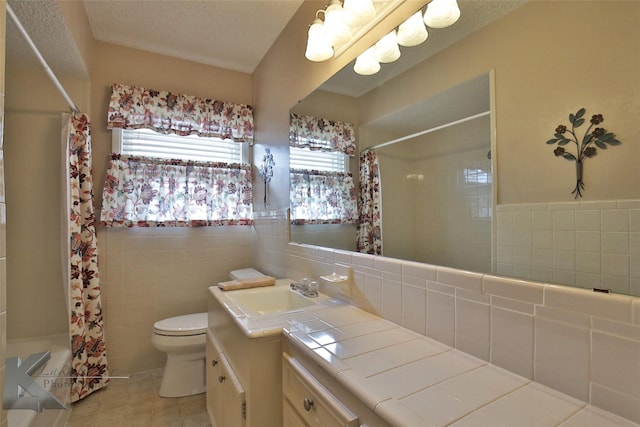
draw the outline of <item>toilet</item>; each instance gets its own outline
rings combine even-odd
[[[151,342],[156,349],[167,353],[167,360],[159,392],[161,397],[179,397],[204,393],[206,389],[205,380],[205,347],[208,313],[196,313],[169,318],[155,322]]]
[[[205,377],[205,357],[206,331],[208,324],[208,315],[206,312],[178,316],[154,322],[153,333],[151,339],[152,344],[157,350],[167,353],[167,360],[159,392],[161,397],[180,397],[198,394],[206,392]],[[229,274],[232,280],[242,280],[260,277],[265,275],[251,268],[233,271]]]

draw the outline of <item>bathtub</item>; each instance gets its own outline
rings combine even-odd
[[[70,382],[69,378],[71,354],[70,349],[70,341],[67,334],[27,339],[7,340],[6,358],[19,357],[23,362],[31,354],[49,351],[51,356],[44,366],[36,373],[32,375],[34,381],[44,388],[68,408],[70,400]],[[12,409],[7,411],[7,421],[9,427],[40,427],[61,427],[65,425],[70,411],[63,409],[45,409],[41,412],[25,409]]]

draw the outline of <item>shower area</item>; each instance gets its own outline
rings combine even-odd
[[[89,373],[81,368],[94,360],[86,340],[92,334],[81,328],[93,321],[84,315],[95,310],[87,302],[87,293],[94,290],[93,281],[87,281],[86,263],[96,261],[86,250],[85,236],[92,234],[85,217],[69,207],[72,199],[79,208],[88,211],[85,200],[78,201],[78,193],[86,192],[85,183],[92,178],[79,167],[79,174],[69,173],[70,164],[76,167],[86,151],[84,141],[90,143],[89,130],[85,115],[77,113],[79,105],[85,109],[89,106],[90,81],[77,76],[64,78],[61,83],[53,74],[19,20],[18,16],[30,13],[30,2],[7,3],[4,115],[4,171],[7,226],[6,235],[6,350],[3,355],[6,365],[5,379],[11,375],[10,368],[21,364],[33,354],[45,353],[35,371],[29,373],[37,385],[36,401],[47,401],[44,408],[35,408],[25,403],[29,395],[19,388],[4,390],[8,426],[63,426],[68,416],[67,409],[71,403],[87,395],[87,381],[91,381],[91,390],[100,388],[107,377],[106,369]],[[96,324],[102,334],[101,321]],[[51,396],[57,403],[51,404]]]
[[[480,272],[491,272],[492,176],[490,153],[489,116],[484,116],[431,133],[377,149],[381,179],[383,256],[398,258]]]
[[[384,140],[368,148],[376,153],[379,170],[382,256],[402,259],[472,271],[490,273],[492,269],[492,236],[494,188],[493,184],[490,97],[490,75],[485,74],[361,127],[360,140],[375,141],[385,135]]]

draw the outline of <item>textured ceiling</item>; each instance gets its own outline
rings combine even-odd
[[[66,23],[57,1],[49,0],[44,1],[36,0],[10,0],[8,3],[48,64],[55,74],[66,75],[83,79],[89,79],[89,74],[83,61],[73,38],[67,27]],[[11,19],[7,15],[6,34],[6,64],[11,67],[24,68],[40,67],[38,60]]]
[[[94,39],[243,72],[251,74],[301,4],[303,0],[157,0],[135,1],[109,0],[83,0]],[[88,73],[62,14],[58,2],[67,0],[9,0],[9,4],[54,73],[89,79]],[[11,20],[7,18],[7,65],[18,67],[33,67],[40,65]]]
[[[198,1],[192,0],[147,1],[83,0],[94,36],[99,40],[243,72],[251,74],[301,4],[302,0],[259,1],[237,0],[216,0]]]
[[[95,39],[229,69],[251,73],[304,0],[82,0]],[[360,76],[354,73],[351,64],[338,73],[323,86],[324,90],[355,96],[361,95],[525,3],[525,0],[458,0],[462,14],[460,20],[451,27],[439,30],[431,30],[428,40],[418,47],[402,48],[402,58],[393,64],[383,64],[382,70],[374,76]],[[90,78],[60,9],[59,2],[72,0],[9,0],[9,4],[55,74],[89,79]],[[6,61],[9,66],[22,67],[38,67],[39,63],[18,32],[12,21],[7,18]]]

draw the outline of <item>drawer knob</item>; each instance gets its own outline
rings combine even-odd
[[[211,362],[211,363],[213,367],[217,366],[218,362],[217,360],[213,359]]]
[[[309,398],[305,398],[303,401],[304,408],[306,411],[310,411],[312,408],[314,404],[313,400]]]
[[[218,377],[218,379],[220,383],[224,382],[226,379],[226,377],[222,375]]]

